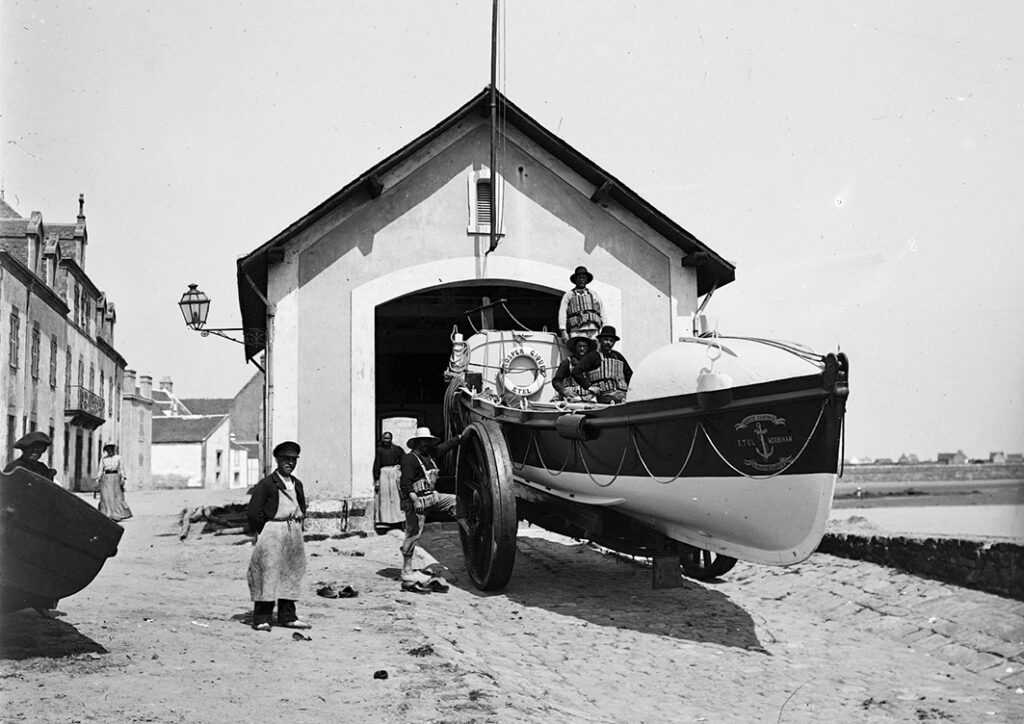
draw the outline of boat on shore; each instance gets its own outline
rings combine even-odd
[[[59,600],[75,594],[90,584],[108,559],[115,554],[124,529],[78,497],[53,482],[21,468],[0,476],[0,613],[31,607],[43,610],[55,608]]]
[[[672,584],[672,568],[698,578],[716,578],[729,570],[737,559],[768,565],[790,565],[806,559],[815,549],[825,531],[841,457],[842,426],[848,389],[848,363],[843,353],[819,355],[799,345],[763,339],[721,336],[687,338],[654,351],[637,365],[624,404],[570,403],[552,400],[551,375],[568,352],[560,337],[549,332],[489,330],[479,331],[464,341],[455,332],[445,404],[447,436],[466,431],[468,440],[453,455],[464,552],[470,575],[480,589],[501,588],[507,583],[514,563],[516,522],[520,519],[624,553],[647,556],[655,560],[655,586]]]

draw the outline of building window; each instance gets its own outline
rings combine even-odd
[[[57,387],[57,369],[58,347],[58,342],[55,335],[51,337],[50,346],[49,373],[49,383],[52,389]]]
[[[467,228],[467,234],[490,234],[492,223],[496,218],[499,234],[504,234],[503,203],[503,185],[501,181],[501,176],[497,177],[495,208],[492,210],[492,183],[494,183],[489,169],[483,169],[470,171],[468,183],[468,200],[469,222]]]
[[[89,385],[88,388],[90,392],[95,392],[95,367],[93,363],[90,363]]]
[[[79,326],[81,322],[81,303],[82,291],[80,285],[76,284],[74,288],[74,298],[73,302],[74,312],[74,323]]]
[[[30,352],[30,371],[33,380],[38,380],[39,376],[40,358],[40,341],[41,343],[40,329],[38,323],[33,324]]]
[[[140,410],[139,419],[139,438],[142,442],[145,438],[145,419]]]
[[[65,390],[65,408],[70,408],[72,373],[72,354],[70,349],[66,350],[65,378],[64,382]]]
[[[16,429],[17,423],[15,415],[8,415],[7,422],[7,460],[10,461],[15,457],[14,452],[14,443],[16,440]]]
[[[78,363],[78,387],[84,387],[85,377],[84,370],[85,370],[83,358],[80,355]]]
[[[48,448],[48,466],[52,468],[53,467],[54,449],[54,444],[51,444]],[[55,434],[55,428],[51,425],[49,428],[49,435],[51,442],[55,440],[54,436]]]
[[[17,307],[12,307],[10,318],[10,329],[9,350],[10,354],[9,363],[10,367],[15,370],[18,369],[18,361],[20,353],[20,319]]]
[[[108,414],[108,418],[112,418],[115,398],[115,394],[114,377],[112,376],[109,380],[109,393]]]

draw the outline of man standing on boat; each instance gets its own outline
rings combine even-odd
[[[601,302],[597,295],[586,286],[595,278],[584,266],[578,266],[569,279],[576,286],[563,295],[558,314],[558,322],[563,338],[567,340],[572,337],[583,336],[593,339],[603,323]]]
[[[413,568],[412,562],[416,546],[422,534],[428,512],[454,514],[456,507],[456,495],[440,493],[435,490],[439,471],[438,460],[462,441],[462,434],[440,444],[440,439],[431,434],[429,427],[418,427],[415,435],[406,442],[410,452],[402,458],[400,488],[402,509],[405,513],[405,538],[400,548],[403,558],[401,576],[403,587],[418,592],[430,592],[423,589],[425,581],[420,580]]]
[[[632,370],[623,355],[612,348],[619,338],[614,327],[605,325],[597,335],[598,349],[588,352],[572,371],[572,376],[579,386],[595,394],[599,403],[620,403],[625,401],[628,384],[632,376]]]
[[[392,443],[393,437],[391,432],[384,432],[376,450],[373,471],[376,509],[375,510],[375,527],[383,529],[402,524],[405,518],[401,508],[399,484],[401,474],[400,465],[405,453],[401,447]]]
[[[555,399],[560,399],[570,402],[580,402],[591,396],[585,387],[580,387],[572,377],[572,371],[589,351],[596,348],[594,340],[585,336],[574,336],[569,341],[570,356],[560,363],[552,379],[552,386],[558,394]]]

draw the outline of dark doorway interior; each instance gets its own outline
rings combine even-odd
[[[482,304],[485,297],[493,301],[504,299],[511,314],[528,329],[556,329],[560,294],[519,285],[469,284],[435,288],[405,296],[377,307],[375,321],[377,435],[382,417],[404,414],[418,419],[420,425],[427,425],[436,433],[441,431],[443,423],[442,402],[446,385],[443,375],[451,352],[451,335],[454,325],[466,338],[475,332],[464,313]],[[502,308],[495,307],[493,328],[504,329],[519,328]],[[472,315],[472,324],[481,327],[481,312]]]

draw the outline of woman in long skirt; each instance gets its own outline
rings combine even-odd
[[[399,487],[400,475],[400,463],[406,452],[401,446],[392,444],[392,432],[384,432],[376,451],[373,469],[375,496],[375,527],[379,529],[388,529],[394,526],[402,526],[405,521],[405,515],[401,508],[401,501]]]
[[[292,442],[283,442],[274,448],[273,452],[277,465],[277,469],[254,486],[247,512],[251,530],[258,536],[252,554],[247,575],[247,579],[253,604],[253,628],[262,631],[270,631],[275,604],[277,604],[277,624],[286,628],[303,629],[311,628],[310,624],[299,619],[296,612],[296,602],[301,594],[306,567],[306,558],[303,536],[303,521],[306,510],[306,502],[301,481],[292,476],[300,451],[299,444]]]
[[[104,456],[101,460],[99,473],[97,477],[100,491],[100,499],[99,508],[100,512],[115,521],[121,521],[132,517],[132,513],[126,504],[124,496],[124,477],[122,462],[115,445],[109,443],[103,447]]]

